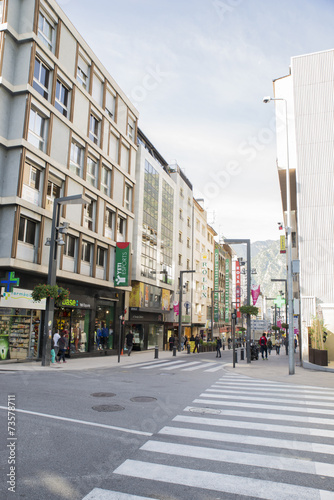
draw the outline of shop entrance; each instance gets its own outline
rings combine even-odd
[[[63,309],[55,310],[54,319],[55,325],[59,333],[64,332],[68,340],[69,353],[85,352],[88,351],[89,325],[90,323],[90,310],[82,309],[68,309]]]

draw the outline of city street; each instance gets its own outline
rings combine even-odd
[[[287,372],[288,360],[286,356],[270,356],[268,361],[240,362],[232,369],[232,351],[222,351],[222,359],[216,359],[215,352],[192,355],[161,353],[159,360],[153,358],[153,353],[135,353],[130,357],[123,357],[118,365],[115,359],[109,359],[110,366],[84,368],[85,360],[69,360],[68,364],[41,370],[25,364],[9,364],[1,370],[1,427],[2,498],[93,500],[170,500],[303,499],[334,499],[334,388],[331,382],[326,385],[316,382],[333,375],[297,368],[296,375],[283,382]],[[6,474],[14,473],[15,492],[8,490]],[[15,471],[10,470],[9,459],[15,460]],[[15,421],[15,436],[8,433]],[[8,413],[14,413],[14,420],[9,420]]]

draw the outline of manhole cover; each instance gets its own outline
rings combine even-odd
[[[110,412],[121,411],[125,409],[125,408],[119,405],[100,405],[92,407],[93,410],[100,412]]]
[[[91,396],[96,397],[113,397],[117,395],[114,393],[100,392],[95,393],[91,394]]]
[[[156,398],[152,397],[142,396],[138,397],[136,397],[129,399],[133,402],[149,402],[156,401]]]

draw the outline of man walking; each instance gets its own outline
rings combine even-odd
[[[221,337],[217,337],[216,342],[217,342],[216,346],[216,350],[217,352],[216,357],[222,358],[221,357],[221,352],[220,350],[222,346],[222,342],[220,338]]]
[[[200,339],[199,335],[197,334],[195,338],[195,346],[193,352],[194,354],[196,351],[197,349],[197,353],[199,353],[199,349]]]
[[[130,356],[133,346],[133,340],[134,336],[131,330],[130,330],[128,334],[126,336],[126,344],[128,352],[128,356]]]
[[[264,332],[261,338],[260,337],[259,343],[261,350],[262,359],[268,359],[267,346],[267,340],[266,335]],[[265,356],[264,358],[264,354],[265,352]]]

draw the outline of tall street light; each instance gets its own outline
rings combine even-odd
[[[287,281],[288,303],[288,312],[289,316],[288,320],[289,356],[289,374],[291,375],[295,373],[294,346],[293,310],[293,293],[292,270],[292,256],[291,233],[291,207],[290,184],[289,157],[288,121],[287,106],[287,100],[283,98],[264,97],[262,102],[266,103],[273,101],[283,101],[285,106],[286,134],[287,163],[286,166],[286,194],[287,216],[287,225],[286,229],[287,235]]]
[[[272,282],[284,282],[285,284],[285,297],[286,299],[288,295],[287,290],[287,279],[271,279]],[[285,321],[288,322],[287,302],[288,301],[285,301]]]
[[[251,287],[251,256],[250,243],[250,239],[224,239],[224,243],[229,244],[247,244],[247,305],[250,305]],[[250,347],[251,329],[251,323],[250,314],[247,314],[247,324],[246,347],[246,351],[247,363],[251,363]]]
[[[73,204],[86,204],[90,201],[82,195],[73,195],[54,199],[51,233],[51,238],[48,238],[47,243],[50,248],[48,275],[47,284],[52,286],[56,285],[57,255],[58,245],[64,245],[64,241],[61,237],[61,235],[66,233],[69,224],[64,222],[64,226],[60,226],[60,210],[62,205]],[[51,356],[51,340],[54,315],[54,299],[49,297],[46,300],[46,306],[42,348],[42,366],[50,366]]]
[[[182,324],[182,301],[183,281],[183,274],[186,273],[194,273],[197,271],[193,270],[182,270],[184,271],[180,271],[180,276],[179,281],[180,279],[179,287],[180,285],[179,298],[179,316],[178,337],[178,351],[181,351],[181,344]]]

